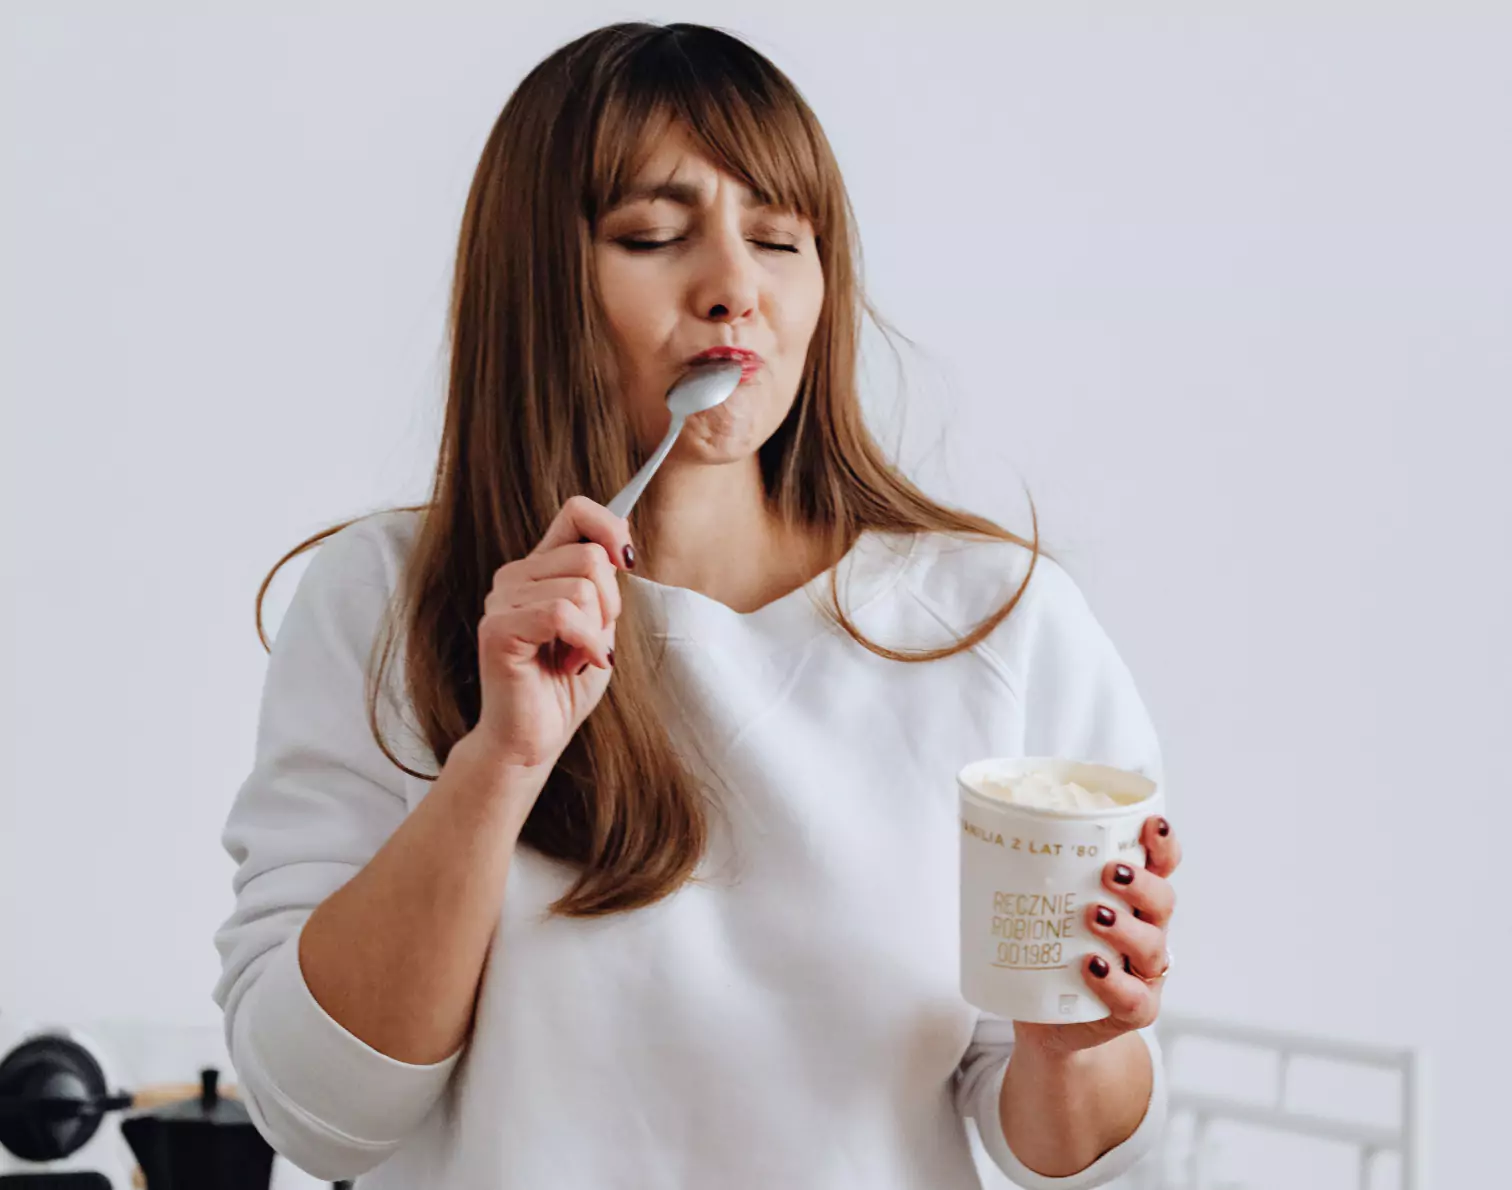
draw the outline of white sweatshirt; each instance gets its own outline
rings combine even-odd
[[[381,755],[367,727],[363,681],[372,641],[414,537],[417,513],[380,513],[323,544],[301,579],[269,660],[254,765],[230,812],[223,841],[236,862],[236,910],[216,937],[224,969],[216,991],[242,1093],[257,1124],[277,1150],[320,1179],[361,1177],[359,1190],[959,1190],[980,1185],[962,1120],[974,1117],[987,1153],[1024,1187],[1093,1187],[1125,1170],[1155,1142],[1165,1110],[1158,1052],[1155,1096],[1136,1135],[1077,1175],[1053,1180],[1028,1171],[1006,1146],[997,1109],[1013,1028],[963,1002],[958,988],[958,768],[984,756],[1061,755],[1161,774],[1157,739],[1128,672],[1065,571],[1043,558],[1021,603],[983,645],[942,661],[900,664],[868,653],[826,618],[815,599],[827,577],[745,615],[697,593],[628,577],[666,637],[661,677],[678,699],[674,736],[721,806],[697,880],[649,908],[589,921],[543,917],[574,878],[570,868],[521,845],[513,860],[470,1040],[459,1055],[432,1066],[405,1065],[368,1047],[325,1013],[305,986],[297,958],[298,933],[312,910],[365,864],[428,790]],[[868,535],[841,563],[842,599],[871,639],[896,647],[936,646],[964,633],[1017,587],[1029,559],[1022,547],[937,536]],[[435,772],[433,757],[402,734],[400,756],[421,772]]]

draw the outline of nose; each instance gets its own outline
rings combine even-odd
[[[755,264],[743,236],[733,229],[726,229],[708,237],[690,295],[694,313],[698,318],[718,323],[738,323],[748,320],[754,315],[758,300],[759,282]]]

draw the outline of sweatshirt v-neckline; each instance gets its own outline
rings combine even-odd
[[[884,594],[900,576],[917,536],[912,534],[901,549],[886,540],[899,535],[865,532],[836,564],[799,586],[745,613],[697,590],[663,584],[638,575],[625,574],[632,588],[658,612],[658,634],[668,640],[701,638],[709,633],[742,630],[777,636],[804,635],[832,622],[831,583],[838,577],[842,604],[851,615]]]

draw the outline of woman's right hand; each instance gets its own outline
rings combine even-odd
[[[635,565],[627,522],[591,500],[580,496],[568,500],[536,548],[527,556],[497,569],[478,629],[478,649],[481,683],[481,715],[472,735],[501,763],[533,768],[553,763],[606,691],[612,666],[615,627],[622,605],[615,571]]]

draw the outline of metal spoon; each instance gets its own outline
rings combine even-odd
[[[667,406],[672,415],[671,423],[663,440],[653,454],[623,489],[613,497],[606,507],[621,518],[628,515],[673,447],[687,419],[691,416],[714,408],[726,401],[739,385],[743,372],[742,363],[731,361],[697,366],[672,386],[666,397]]]
[[[731,361],[697,366],[673,385],[665,399],[673,418],[666,434],[654,453],[620,492],[613,497],[606,507],[620,517],[627,517],[674,445],[687,419],[691,416],[715,408],[729,398],[738,386],[743,374],[742,363]],[[563,641],[557,639],[548,649],[556,668],[567,673],[587,668],[579,653]]]

